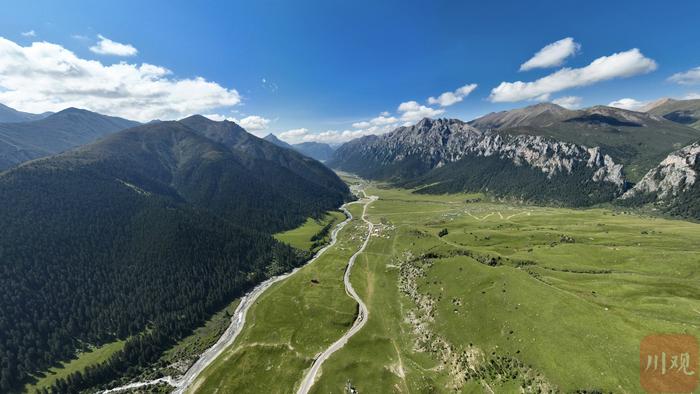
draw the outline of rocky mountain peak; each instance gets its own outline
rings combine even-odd
[[[644,195],[650,195],[659,200],[663,200],[668,199],[688,190],[694,185],[698,178],[698,173],[700,170],[700,142],[696,142],[668,155],[658,166],[652,169],[631,189],[622,196],[623,200]]]

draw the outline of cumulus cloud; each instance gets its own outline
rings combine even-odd
[[[0,36],[0,102],[23,111],[38,113],[49,111],[59,111],[67,107],[76,107],[141,121],[177,119],[196,113],[206,113],[210,111],[233,106],[240,102],[240,97],[236,89],[229,89],[200,77],[176,79],[167,68],[150,64],[130,64],[122,62],[109,66],[98,61],[83,59],[59,45],[46,42],[35,42],[25,48]]]
[[[304,137],[311,134],[310,133],[309,129],[305,128],[298,128],[292,129],[286,131],[279,134],[278,137],[286,142],[291,143],[297,143],[304,142]]]
[[[415,101],[409,101],[400,104],[398,108],[398,112],[401,113],[401,121],[408,122],[416,122],[422,119],[427,117],[429,118],[438,116],[444,113],[446,111],[443,109],[436,109],[424,106]]]
[[[609,103],[608,106],[613,107],[629,110],[635,111],[648,104],[648,102],[644,102],[631,98],[623,98]]]
[[[22,36],[27,37],[36,37],[37,34],[36,34],[35,30],[28,30],[30,31],[22,32],[21,34]]]
[[[368,121],[363,121],[354,123],[351,125],[355,128],[368,128],[374,126],[384,126],[396,124],[398,121],[398,119],[394,117],[389,115],[388,113],[384,112],[379,116],[372,119]]]
[[[570,88],[584,86],[611,79],[629,77],[650,72],[656,69],[657,65],[655,61],[644,56],[637,48],[596,59],[587,66],[580,68],[564,68],[549,75],[531,82],[503,82],[492,90],[489,99],[493,102],[513,102],[537,98]]]
[[[235,122],[248,131],[259,131],[267,129],[268,126],[271,120],[260,116],[254,115],[250,115]]]
[[[98,35],[99,40],[96,45],[89,47],[90,51],[95,52],[93,53],[104,55],[125,56],[133,56],[138,53],[137,49],[133,46],[129,44],[125,44],[113,41],[101,35]]]
[[[460,102],[474,90],[477,88],[477,84],[468,84],[459,88],[453,92],[445,92],[436,98],[434,97],[429,97],[427,102],[431,105],[440,105],[441,107],[445,107],[450,106],[456,103]]]
[[[567,58],[576,54],[580,49],[580,44],[576,43],[571,36],[547,45],[541,49],[531,58],[520,66],[520,71],[526,71],[537,68],[546,68],[561,66]]]
[[[271,120],[260,116],[255,115],[251,115],[240,119],[233,117],[229,117],[219,114],[206,114],[204,116],[212,120],[217,121],[223,121],[225,120],[237,123],[239,125],[249,132],[256,134],[256,132],[262,131],[267,129]]]
[[[399,120],[384,113],[380,116],[366,122],[357,122],[352,126],[357,128],[350,130],[329,130],[318,133],[315,133],[306,128],[301,128],[289,130],[279,134],[279,138],[284,140],[289,143],[314,142],[319,142],[331,144],[337,144],[346,142],[353,139],[369,135],[379,135],[387,133],[393,130]],[[358,128],[357,126],[363,126]]]
[[[677,83],[683,85],[691,85],[700,84],[700,67],[696,67],[687,71],[679,73],[673,74],[670,78],[669,76],[669,81]]]
[[[576,109],[581,108],[582,98],[577,96],[567,96],[561,97],[556,99],[551,102],[556,104],[568,109]]]
[[[336,144],[345,142],[357,138],[368,135],[377,134],[377,132],[368,129],[352,130],[329,130],[319,133],[311,133],[307,128],[300,128],[287,131],[280,134],[279,137],[289,143],[314,142],[319,142],[331,144]]]

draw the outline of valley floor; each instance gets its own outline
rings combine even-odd
[[[574,210],[488,202],[475,195],[416,195],[407,191],[376,187],[366,188],[366,194],[380,197],[367,208],[367,218],[374,226],[367,248],[356,260],[351,276],[352,284],[370,312],[365,326],[324,363],[310,392],[418,392],[570,392],[578,390],[629,393],[639,392],[639,345],[643,337],[656,333],[686,333],[700,337],[700,224],[627,214],[603,209]],[[368,227],[360,220],[362,204],[350,205],[354,218],[338,235],[338,242],[323,257],[266,291],[251,308],[241,336],[194,382],[192,392],[250,392],[283,393],[295,392],[317,356],[352,327],[358,306],[343,290],[343,274],[349,257],[359,249]]]

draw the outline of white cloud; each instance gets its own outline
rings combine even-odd
[[[226,120],[231,121],[235,121],[235,118],[229,117],[219,114],[205,114],[203,116],[211,120],[216,121],[222,121]]]
[[[583,68],[564,68],[549,75],[531,82],[503,82],[492,90],[489,99],[493,102],[512,102],[532,99],[567,89],[577,87],[584,86],[611,79],[629,77],[636,75],[650,72],[656,69],[657,65],[655,61],[644,56],[637,48],[598,58]]]
[[[700,67],[696,67],[687,71],[679,73],[673,74],[670,78],[669,76],[669,81],[677,83],[683,85],[691,85],[700,84]]]
[[[311,134],[307,128],[296,128],[298,129],[293,129],[280,133],[277,137],[282,140],[291,144],[305,142],[305,137]]]
[[[687,100],[694,99],[700,99],[700,93],[688,93],[682,98]]]
[[[438,104],[442,107],[446,107],[462,101],[465,97],[469,95],[473,90],[477,88],[477,84],[468,84],[459,88],[453,92],[446,92],[437,97],[429,97],[427,102],[431,105],[435,105]]]
[[[279,134],[279,138],[289,143],[314,142],[319,142],[331,144],[336,144],[346,142],[353,139],[369,135],[380,135],[392,131],[395,127],[395,123],[391,123],[383,125],[371,125],[365,128],[350,130],[329,130],[318,133],[314,133],[306,128],[301,128],[289,130]]]
[[[416,122],[426,117],[430,118],[438,116],[444,113],[446,111],[443,109],[436,109],[428,107],[421,105],[415,101],[410,101],[399,104],[398,110],[401,114],[401,121],[408,122]]]
[[[67,107],[76,107],[141,121],[177,119],[196,113],[204,113],[236,105],[241,101],[236,89],[229,89],[199,77],[176,80],[165,67],[148,64],[130,64],[123,62],[111,65],[105,65],[98,61],[79,58],[72,52],[59,45],[46,42],[35,42],[29,46],[23,47],[0,36],[0,102],[23,111],[38,113],[49,111],[59,111]]]
[[[581,107],[582,98],[577,96],[567,96],[561,97],[556,99],[551,102],[556,104],[568,109],[576,109]]]
[[[340,131],[336,130],[330,130],[319,133],[311,133],[306,129],[295,129],[280,134],[280,138],[281,138],[290,143],[311,142],[319,142],[331,144],[336,144],[345,142],[360,137],[377,133],[367,129],[357,130],[344,130]],[[304,130],[303,134],[299,131]]]
[[[580,49],[580,44],[576,43],[571,36],[547,45],[539,51],[530,59],[520,66],[520,71],[525,71],[537,68],[546,68],[559,66],[563,63],[565,59],[577,53]]]
[[[384,112],[379,116],[374,118],[368,121],[364,121],[353,123],[352,126],[359,129],[372,127],[373,126],[383,126],[392,125],[398,122],[398,119],[392,116],[389,116],[388,112]]]
[[[138,53],[137,49],[133,46],[129,44],[125,44],[113,41],[101,35],[98,35],[99,40],[97,44],[89,48],[92,52],[103,55],[126,56],[133,56]]]
[[[357,128],[367,128],[371,126],[371,123],[368,121],[360,121],[362,122],[357,122],[352,124],[352,127]]]
[[[235,122],[248,131],[259,131],[267,129],[268,126],[271,120],[260,116],[255,115],[251,115],[241,119]]]
[[[36,37],[37,34],[36,34],[35,30],[28,30],[30,31],[22,32],[21,34],[22,36],[27,37]]]
[[[609,103],[608,106],[613,107],[629,110],[635,111],[648,104],[648,102],[644,102],[631,98],[623,98]]]
[[[267,129],[269,124],[271,120],[260,116],[254,115],[248,116],[241,119],[238,119],[234,117],[228,117],[224,115],[218,114],[206,114],[204,116],[212,120],[217,121],[223,121],[225,120],[237,123],[247,131],[253,134],[259,134],[256,132],[262,131]]]

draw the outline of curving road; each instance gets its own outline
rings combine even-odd
[[[370,196],[368,201],[364,204],[362,215],[362,220],[368,224],[368,233],[360,249],[354,254],[350,258],[344,274],[344,282],[346,293],[358,303],[359,308],[358,315],[352,327],[338,340],[330,346],[316,358],[311,368],[305,376],[296,394],[307,394],[313,385],[320,369],[323,363],[335,352],[344,346],[350,338],[358,332],[365,324],[367,320],[369,312],[366,306],[354,289],[350,281],[350,277],[351,271],[357,256],[363,253],[369,242],[374,227],[373,223],[366,219],[366,211],[369,205],[379,198],[376,196]],[[366,193],[362,190],[363,194],[367,197]]]
[[[255,302],[260,295],[272,285],[296,273],[304,266],[295,269],[290,272],[269,279],[261,283],[242,298],[231,319],[231,324],[215,344],[200,355],[199,359],[188,369],[184,375],[176,379],[168,376],[150,381],[133,383],[101,392],[102,394],[113,393],[161,383],[167,383],[175,388],[172,393],[181,394],[192,384],[202,371],[228,347],[232,345],[244,326],[247,313],[249,309]],[[346,208],[346,203],[340,209],[345,213],[346,219],[335,227],[331,234],[331,241],[314,255],[305,265],[312,263],[319,258],[322,254],[336,243],[339,231],[352,220],[353,216]]]

